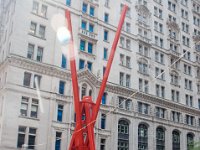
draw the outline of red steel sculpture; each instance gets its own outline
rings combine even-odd
[[[125,4],[124,6],[121,15],[117,30],[111,50],[110,54],[105,71],[100,89],[96,102],[96,104],[92,101],[92,97],[90,96],[84,96],[82,100],[83,101],[80,101],[79,94],[77,76],[75,59],[75,55],[73,43],[72,28],[70,11],[68,10],[65,11],[65,15],[67,23],[67,26],[70,33],[71,37],[69,45],[70,57],[70,62],[71,74],[73,89],[74,101],[76,117],[76,126],[70,142],[69,150],[95,150],[95,142],[94,127],[100,106],[102,97],[104,92],[111,67],[118,42],[125,17],[128,8]]]

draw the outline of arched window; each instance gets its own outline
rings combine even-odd
[[[156,150],[165,150],[165,132],[163,128],[162,127],[158,127],[156,130]]]
[[[194,138],[193,134],[189,133],[187,135],[187,150],[191,150],[194,146]]]
[[[84,95],[85,97],[87,90],[87,85],[84,83],[82,86],[81,93],[81,97],[82,99]]]
[[[177,131],[173,131],[172,134],[172,150],[180,150],[180,133]]]
[[[148,127],[144,124],[140,124],[138,127],[138,150],[147,150],[148,148]]]
[[[129,123],[125,120],[120,120],[118,123],[118,150],[129,150]]]

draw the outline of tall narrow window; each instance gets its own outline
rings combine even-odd
[[[62,122],[63,116],[63,105],[59,104],[58,103],[57,114],[57,121]]]
[[[94,25],[90,23],[89,26],[89,32],[94,32]]]
[[[24,78],[23,85],[26,86],[30,86],[31,78],[31,73],[25,72],[24,74]]]
[[[101,129],[105,129],[106,125],[106,115],[105,114],[101,114]]]
[[[104,53],[103,58],[105,60],[107,60],[108,56],[107,57],[108,53],[107,55],[108,51],[108,49],[106,48],[104,48],[104,52],[103,55]]]
[[[38,47],[37,56],[37,61],[42,62],[43,54],[43,48],[42,47]]]
[[[81,94],[81,98],[84,98],[82,97],[86,95],[87,88],[87,85],[85,84],[82,85]]]
[[[108,31],[106,30],[104,30],[104,41],[108,41]]]
[[[30,31],[29,32],[34,35],[36,34],[36,30],[37,24],[33,22],[31,22]]]
[[[90,71],[92,71],[92,63],[91,62],[87,62],[87,66]]]
[[[62,68],[66,68],[67,66],[67,62],[66,57],[63,53],[62,56],[62,61],[61,66]]]
[[[88,53],[92,54],[93,52],[93,44],[89,42],[88,43]]]
[[[42,5],[41,12],[41,16],[46,18],[47,12],[47,6],[46,5]]]
[[[38,116],[38,107],[39,103],[37,99],[32,99],[31,110],[30,117],[37,118]]]
[[[55,150],[61,150],[61,139],[62,133],[60,132],[56,132],[56,137],[55,146]]]
[[[22,97],[21,105],[20,114],[22,116],[27,116],[28,114],[28,108],[29,98],[26,97]]]
[[[87,13],[87,4],[85,3],[83,3],[82,7],[82,11],[83,13]]]
[[[39,3],[35,1],[33,1],[33,3],[32,12],[36,14],[38,13]]]
[[[41,78],[41,76],[39,75],[34,75],[34,83],[33,87],[35,88],[40,88]],[[39,87],[37,87],[37,86],[38,86]]]
[[[20,126],[19,125],[18,132],[18,137],[17,146],[18,148],[22,148],[22,147],[25,143],[25,137],[26,131],[26,127]]]
[[[172,133],[172,150],[180,150],[180,136],[179,132],[174,130]]]
[[[34,45],[32,44],[28,44],[28,49],[27,58],[32,59],[33,59],[34,55]]]
[[[44,40],[45,36],[45,29],[46,27],[42,25],[40,25],[39,28],[39,37],[43,38]]]
[[[106,104],[107,97],[107,93],[105,91],[102,97],[102,104]]]
[[[80,40],[80,50],[85,51],[85,41],[84,40]]]
[[[36,133],[36,129],[34,128],[29,128],[29,132],[28,141],[28,149],[35,149],[35,145]]]
[[[156,129],[156,150],[165,150],[165,132],[163,128],[159,127]]]
[[[108,23],[109,19],[109,14],[108,13],[104,13],[104,22]]]
[[[60,81],[59,84],[59,94],[64,94],[65,86],[65,82],[64,81]]]
[[[79,61],[79,69],[83,69],[85,65],[85,61],[81,59]]]
[[[192,150],[194,147],[194,138],[193,134],[189,133],[187,135],[187,150]]]
[[[81,24],[81,28],[85,30],[86,30],[87,26],[87,22],[82,20]]]
[[[142,124],[141,123],[138,127],[138,150],[147,150],[148,148],[148,129],[146,125]]]
[[[90,6],[90,16],[94,16],[95,8],[92,6]]]
[[[128,150],[129,148],[129,123],[125,120],[119,120],[118,125],[118,150]]]
[[[105,150],[106,144],[106,139],[101,139],[100,142],[100,150]]]

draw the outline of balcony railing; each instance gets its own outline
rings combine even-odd
[[[91,32],[87,30],[80,28],[79,31],[80,34],[94,40],[97,40],[97,34],[93,32]]]

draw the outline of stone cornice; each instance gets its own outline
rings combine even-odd
[[[152,104],[164,107],[165,108],[170,108],[170,109],[179,111],[184,113],[191,114],[196,116],[200,116],[200,111],[197,109],[193,108],[189,108],[182,104],[173,102],[169,100],[164,99],[148,94],[137,92],[136,90],[120,86],[120,85],[108,82],[106,87],[106,91],[109,92],[114,93],[114,94],[126,97],[131,97],[132,99],[136,99]],[[0,68],[6,64],[8,63],[12,66],[14,66],[28,70],[51,76],[54,76],[64,80],[68,80],[71,81],[70,72],[69,70],[65,70],[58,67],[42,63],[37,62],[23,57],[12,55],[1,65],[0,64]],[[78,77],[79,81],[82,81],[87,80],[97,89],[99,89],[101,84],[101,79],[98,78],[88,70],[87,69],[78,71]]]

